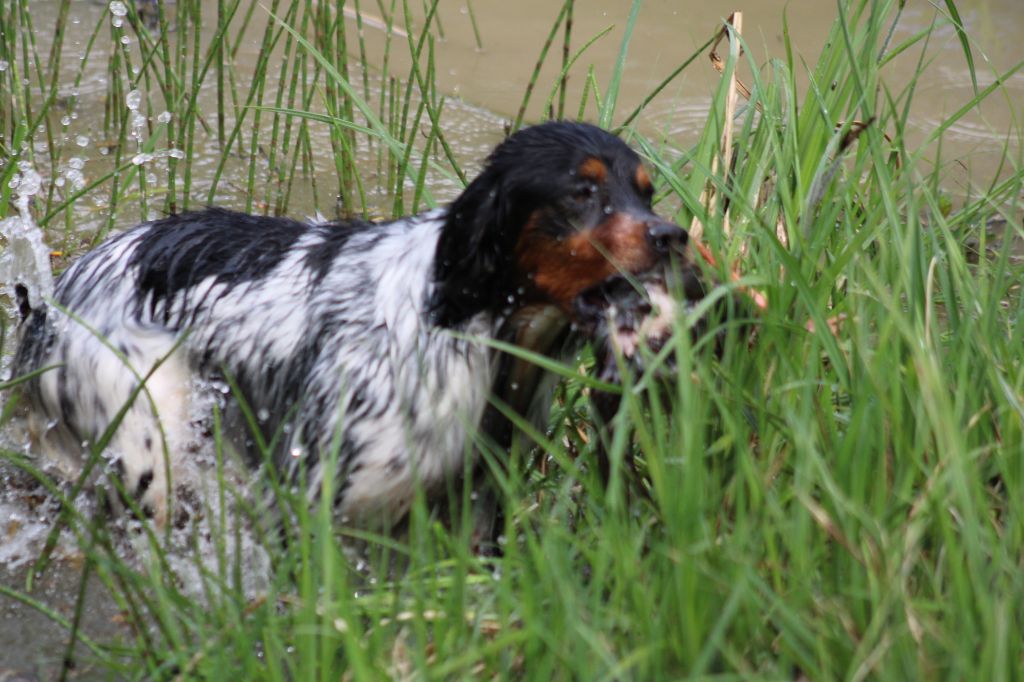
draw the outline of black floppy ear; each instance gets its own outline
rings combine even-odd
[[[431,301],[431,310],[435,323],[448,327],[456,325],[484,310],[500,308],[502,298],[508,288],[516,236],[501,175],[491,172],[486,172],[473,181],[450,207],[439,239],[435,265],[436,288]]]

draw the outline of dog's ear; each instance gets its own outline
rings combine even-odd
[[[474,180],[450,207],[439,239],[435,265],[435,290],[430,304],[434,322],[442,326],[454,326],[484,310],[497,310],[506,305],[503,301],[508,295],[515,243],[518,236],[508,198],[504,175],[488,170]]]

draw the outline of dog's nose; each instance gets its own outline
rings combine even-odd
[[[650,245],[656,252],[662,255],[667,255],[673,252],[682,252],[688,241],[688,233],[678,225],[663,221],[655,221],[648,224],[647,234]]]

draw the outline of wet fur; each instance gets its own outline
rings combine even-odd
[[[108,240],[73,264],[58,280],[54,305],[37,306],[23,323],[15,370],[19,375],[56,364],[23,387],[31,406],[31,426],[49,461],[72,476],[123,406],[130,404],[104,453],[125,490],[162,521],[170,484],[193,435],[197,380],[230,383],[261,423],[263,438],[275,438],[274,465],[291,477],[304,466],[311,497],[318,496],[327,458],[337,449],[335,506],[340,517],[352,523],[391,523],[406,514],[418,484],[430,491],[464,470],[480,430],[500,448],[509,445],[512,427],[487,401],[492,393],[519,412],[547,412],[538,368],[492,350],[480,339],[501,338],[537,352],[555,354],[578,347],[583,340],[569,328],[577,296],[621,271],[644,272],[685,246],[686,232],[652,214],[650,182],[635,153],[615,137],[588,124],[551,123],[517,132],[491,154],[482,172],[449,207],[384,223],[351,222],[318,224],[211,209],[147,223]]]

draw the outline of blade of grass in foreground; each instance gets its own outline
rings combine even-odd
[[[642,0],[633,0],[629,14],[625,25],[619,53],[607,85],[604,99],[598,117],[598,123],[602,128],[610,129],[616,108],[621,81],[625,70],[627,54],[639,13],[640,8],[643,4]]]

